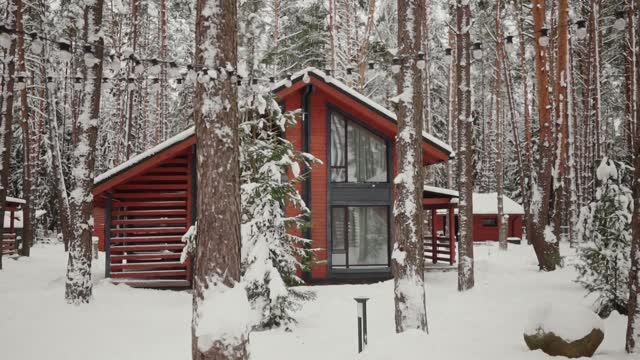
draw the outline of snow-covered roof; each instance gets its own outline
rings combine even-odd
[[[381,114],[395,122],[397,122],[396,113],[384,107],[370,98],[362,94],[341,81],[333,77],[314,67],[308,67],[291,75],[291,78],[282,80],[276,83],[272,87],[273,92],[286,86],[288,81],[290,80],[294,82],[303,77],[310,74],[314,75],[326,83],[335,87],[370,107]],[[423,132],[423,138],[442,150],[448,153],[452,159],[455,155],[453,149],[447,144],[433,135]]]
[[[394,112],[387,109],[376,102],[340,81],[313,67],[310,67],[293,74],[290,79],[293,82],[303,80],[305,74],[311,74],[317,77],[326,83],[335,87],[373,109],[392,121],[397,122],[396,116]],[[94,184],[99,184],[123,171],[128,169],[161,152],[187,139],[195,134],[195,127],[193,126],[148,150],[95,177]],[[423,137],[427,142],[445,152],[452,158],[456,155],[450,146],[441,140],[430,134],[423,132]],[[274,92],[286,86],[288,80],[281,80],[273,85],[271,89]]]
[[[6,202],[10,202],[20,204],[26,204],[26,201],[23,199],[7,196],[6,197]]]
[[[193,126],[159,144],[136,156],[105,172],[98,176],[94,180],[94,184],[100,183],[108,179],[122,171],[127,169],[169,148],[178,143],[182,142],[195,134],[195,127]]]
[[[459,192],[454,190],[443,188],[426,185],[424,187],[424,191],[431,192],[431,193],[440,194],[447,197],[459,197]]]
[[[498,201],[497,193],[473,193],[473,214],[498,214],[497,199]],[[524,214],[524,208],[519,204],[506,196],[503,196],[503,208],[504,214]]]

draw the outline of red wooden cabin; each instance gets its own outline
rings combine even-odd
[[[2,235],[1,255],[12,255],[17,253],[18,249],[18,235],[16,230],[17,228],[22,229],[23,227],[22,218],[20,217],[16,223],[16,212],[20,209],[21,205],[26,203],[25,200],[6,196],[4,223]]]
[[[474,241],[497,241],[499,237],[497,222],[497,193],[473,193],[473,235]],[[524,210],[522,206],[504,195],[503,204],[504,214],[508,217],[507,224],[507,237],[512,241],[521,241],[523,234],[523,225],[522,221],[524,214]],[[447,227],[447,215],[440,211],[436,223],[436,231],[444,232]]]
[[[337,80],[311,68],[292,75],[291,85],[283,81],[272,87],[275,94],[286,111],[302,109],[303,117],[296,125],[288,129],[286,135],[296,148],[311,153],[323,162],[314,165],[307,180],[299,188],[311,212],[311,226],[305,236],[313,240],[312,247],[317,250],[308,281],[382,278],[390,275],[390,245],[392,237],[392,216],[396,123],[395,114]],[[182,245],[180,237],[195,220],[195,172],[194,167],[196,138],[192,128],[96,178],[93,192],[96,199],[95,230],[106,252],[106,275],[133,284],[141,283],[147,286],[183,286],[191,280],[189,266],[178,262]],[[449,160],[454,154],[448,145],[424,133],[422,146],[424,166]]]

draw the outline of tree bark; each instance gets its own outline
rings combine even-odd
[[[496,29],[497,45],[496,43],[495,92],[496,136],[496,178],[497,200],[497,208],[498,212],[497,217],[499,247],[502,250],[507,250],[508,246],[504,210],[504,119],[501,115],[502,107],[502,63],[503,59],[502,56],[503,40],[501,18],[501,5],[500,0],[496,1]]]
[[[0,140],[2,143],[0,147],[1,165],[2,165],[0,177],[0,213],[4,217],[7,193],[9,185],[12,138],[13,133],[12,129],[13,121],[14,89],[16,64],[15,59],[17,46],[15,37],[13,37],[8,53],[4,61],[7,65],[3,67],[6,81],[4,88],[2,107],[2,117],[0,127]],[[16,10],[15,1],[11,1],[9,7],[11,10],[5,21],[5,26],[10,29],[15,25]],[[0,242],[4,231],[4,220],[1,225]],[[2,269],[2,257],[0,254],[0,269]]]
[[[398,56],[401,60],[402,65],[397,77],[398,102],[396,111],[398,122],[398,134],[396,140],[396,151],[398,175],[395,180],[396,201],[394,208],[394,242],[392,258],[392,271],[394,276],[395,302],[395,324],[397,333],[412,329],[427,331],[427,320],[424,287],[424,263],[422,215],[423,176],[421,143],[423,122],[423,80],[422,71],[417,66],[417,57],[422,45],[423,36],[422,32],[426,9],[425,0],[398,0]]]
[[[531,220],[531,240],[541,269],[545,271],[554,271],[560,262],[558,240],[554,241],[548,236],[553,231],[549,231],[550,223],[550,207],[552,188],[552,170],[554,154],[553,124],[551,114],[551,105],[548,88],[549,67],[548,63],[549,47],[540,45],[541,30],[545,21],[545,7],[544,0],[532,0],[532,8],[534,24],[534,39],[536,76],[537,84],[536,88],[539,122],[540,122],[539,137],[540,160],[538,167],[538,184],[533,185]]]
[[[25,75],[24,85],[19,91],[20,103],[21,124],[23,143],[23,197],[26,202],[22,207],[23,227],[22,242],[20,252],[20,256],[30,256],[30,249],[33,243],[33,225],[31,217],[32,210],[31,208],[34,204],[32,197],[32,186],[31,141],[31,137],[27,88],[27,79]],[[27,70],[25,56],[24,27],[23,15],[24,7],[22,0],[15,0],[16,12],[17,48],[17,57],[18,75],[22,74],[26,75]]]
[[[474,287],[473,223],[473,191],[474,187],[473,162],[474,153],[473,144],[473,118],[471,112],[471,95],[470,72],[471,59],[470,50],[470,35],[469,30],[471,19],[469,3],[463,0],[458,0],[456,4],[456,57],[455,62],[456,120],[458,125],[457,152],[459,202],[458,206],[459,214],[458,279],[458,291],[465,291]]]
[[[239,118],[236,87],[231,80],[222,80],[219,74],[219,80],[199,82],[196,87],[195,114],[197,141],[197,158],[198,218],[207,220],[197,222],[196,264],[194,274],[192,333],[192,356],[193,360],[247,359],[249,338],[245,328],[237,337],[215,338],[205,339],[201,331],[201,320],[206,319],[207,307],[203,306],[210,295],[233,290],[239,286],[241,265],[239,147]],[[198,0],[196,11],[196,63],[214,71],[222,71],[229,66],[235,69],[237,62],[237,42],[236,35],[237,17],[236,2],[228,0]],[[246,303],[246,296],[242,288],[241,295]],[[237,311],[250,311],[242,309]]]
[[[93,199],[92,192],[94,176],[97,134],[100,111],[103,49],[104,40],[99,32],[102,24],[103,10],[103,0],[95,0],[86,2],[84,10],[84,24],[83,35],[85,43],[92,44],[93,53],[85,53],[83,59],[83,92],[82,105],[78,125],[78,143],[72,156],[74,168],[72,175],[74,189],[71,193],[70,200],[70,211],[73,234],[69,246],[69,250],[65,296],[68,303],[73,304],[89,303],[92,295],[91,266],[92,257]]]

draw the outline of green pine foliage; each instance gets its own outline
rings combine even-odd
[[[617,169],[613,162],[605,158],[598,169],[598,177],[601,183],[597,192],[597,201],[582,209],[579,223],[578,240],[580,244],[577,251],[579,262],[575,265],[579,274],[577,280],[589,293],[597,296],[595,305],[599,314],[606,318],[614,309],[622,314],[627,314],[628,286],[628,277],[630,265],[631,223],[632,206],[633,201],[631,191],[620,183]]]
[[[298,274],[308,263],[310,256],[310,241],[294,234],[299,233],[308,225],[309,212],[295,185],[304,179],[303,169],[308,169],[315,160],[313,156],[295,150],[292,144],[282,136],[287,128],[295,123],[295,113],[283,113],[271,95],[254,95],[253,106],[245,107],[241,129],[241,174],[243,261],[243,278],[251,305],[256,313],[255,329],[282,327],[288,330],[295,321],[293,315],[301,306],[304,301],[314,297],[313,293],[294,287],[303,283]],[[292,215],[288,208],[294,210],[297,215]]]

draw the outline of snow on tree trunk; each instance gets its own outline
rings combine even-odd
[[[4,50],[6,55],[3,60],[4,64],[3,69],[3,74],[6,81],[3,86],[2,101],[2,114],[0,126],[0,154],[1,158],[0,181],[0,213],[4,217],[7,193],[9,185],[12,138],[13,110],[15,77],[16,64],[15,60],[16,50],[16,38],[5,33],[0,39],[0,45]],[[14,27],[16,9],[15,2],[9,1],[11,11],[10,11],[5,20],[5,26],[10,29]],[[4,222],[0,227],[0,239],[4,230]],[[2,269],[2,257],[0,254],[0,269]]]
[[[532,184],[533,191],[532,195],[530,224],[529,225],[531,242],[534,248],[541,269],[547,271],[554,271],[560,262],[558,240],[554,237],[553,227],[550,223],[550,207],[552,188],[552,171],[554,152],[553,126],[551,112],[551,105],[548,88],[550,67],[548,63],[549,45],[541,41],[541,31],[545,22],[545,5],[543,0],[532,0],[532,7],[534,27],[535,68],[537,84],[536,89],[539,121],[540,125],[539,134],[539,149],[538,180]]]
[[[632,218],[632,232],[630,262],[631,260],[629,279],[628,321],[626,339],[626,351],[630,353],[640,353],[640,127],[636,123],[633,136],[634,172],[632,188],[633,192],[634,206]],[[640,100],[640,93],[636,92],[634,100],[635,101],[636,119],[640,119],[640,107],[638,103]],[[640,73],[638,64],[636,64],[635,71],[632,75],[640,84]],[[636,24],[637,28],[633,31],[637,31],[640,39],[640,24]]]
[[[32,198],[33,182],[32,175],[31,152],[31,136],[29,114],[29,109],[27,87],[27,79],[19,90],[21,126],[23,143],[23,198],[26,202],[22,207],[23,224],[22,243],[20,250],[20,256],[30,256],[30,249],[33,243],[34,232],[33,231],[33,223],[31,218],[32,208],[35,204]],[[17,66],[18,75],[22,74],[27,75],[27,69],[25,55],[24,14],[24,5],[22,0],[15,0],[16,12],[17,46]]]
[[[495,98],[496,134],[496,178],[497,200],[497,222],[499,233],[499,248],[506,251],[508,247],[506,232],[506,224],[505,220],[509,220],[504,215],[504,118],[501,113],[502,97],[502,73],[503,69],[502,64],[502,48],[503,48],[500,0],[496,1],[496,36],[498,40],[496,45],[495,90],[494,94]]]
[[[83,89],[82,106],[78,120],[78,141],[72,155],[72,179],[73,189],[70,196],[70,213],[73,232],[73,236],[70,240],[65,295],[67,302],[74,304],[89,303],[92,294],[91,267],[92,256],[93,202],[92,192],[94,175],[97,133],[99,120],[102,76],[103,40],[101,32],[103,9],[103,0],[84,0],[84,24],[83,35],[84,41],[92,45],[92,52],[85,52],[82,59],[83,69]]]
[[[422,22],[425,18],[425,2],[421,0],[398,0],[398,56],[401,60],[402,65],[397,77],[397,105],[398,133],[396,141],[396,150],[398,174],[394,180],[397,197],[394,207],[394,243],[392,257],[392,271],[394,276],[395,302],[395,325],[398,333],[413,329],[427,330],[427,322],[424,285],[424,264],[422,226],[422,196],[423,190],[422,151],[421,146],[423,117],[423,83],[421,70],[417,66],[417,59],[422,43]]]
[[[198,212],[196,254],[194,277],[192,332],[192,356],[193,360],[216,359],[248,359],[248,320],[249,306],[244,286],[240,283],[241,265],[239,139],[239,117],[237,99],[237,90],[227,71],[236,71],[237,55],[236,27],[237,23],[236,3],[232,1],[214,0],[198,0],[196,7],[196,62],[199,72],[195,102],[195,114],[197,141],[197,183],[198,193],[197,206]],[[208,69],[206,74],[203,67]]]
[[[471,94],[470,71],[471,60],[470,49],[470,35],[469,30],[471,22],[471,16],[469,4],[466,0],[459,0],[456,4],[456,51],[455,68],[456,108],[455,116],[458,125],[457,152],[459,203],[458,202],[459,214],[458,235],[459,239],[458,254],[458,291],[464,291],[474,287],[473,224],[473,190],[474,186],[473,163],[474,154],[473,147],[473,118],[471,112]]]

